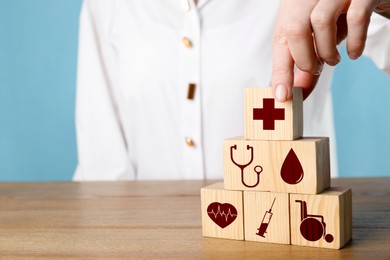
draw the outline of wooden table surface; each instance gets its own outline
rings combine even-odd
[[[208,238],[203,238],[201,233],[200,188],[211,183],[211,181],[158,181],[62,183],[0,183],[0,257],[29,258],[33,257],[68,258],[72,257],[91,258],[170,259],[286,259],[390,259],[390,178],[356,178],[352,179],[332,179],[332,186],[341,186],[353,188],[353,240],[340,250],[325,249]]]

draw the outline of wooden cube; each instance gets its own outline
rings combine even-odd
[[[311,194],[317,194],[324,190],[330,186],[329,139],[325,137],[315,138],[304,138],[293,141],[278,141],[246,140],[242,137],[238,137],[224,140],[224,181],[225,189],[234,190],[251,190],[281,192]]]
[[[282,103],[277,101],[273,98],[272,88],[247,88],[245,91],[245,138],[252,140],[294,140],[303,136],[303,103],[302,88],[293,88],[293,95],[291,100]]]
[[[289,197],[289,193],[261,192],[251,191],[244,191],[244,214],[245,240],[251,241],[275,243],[286,244],[290,244]]]
[[[243,196],[243,191],[232,191],[223,189],[223,183],[220,182],[201,189],[202,224],[203,236],[241,240],[244,240],[244,227]]]
[[[291,244],[298,245],[318,247],[339,249],[345,245],[352,237],[352,193],[350,189],[344,188],[337,188],[333,187],[320,194],[316,195],[290,194],[290,211],[291,233]]]

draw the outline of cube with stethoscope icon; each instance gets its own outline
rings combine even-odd
[[[302,138],[298,140],[290,141],[247,140],[242,137],[237,137],[224,140],[224,184],[226,189],[232,190],[265,191],[294,193],[313,194],[317,194],[328,188],[330,184],[329,138],[325,137],[318,137]]]
[[[330,187],[329,137],[302,137],[302,120],[303,114],[302,93],[299,88],[294,88],[292,100],[284,103],[278,103],[273,98],[271,88],[251,88],[245,90],[245,136],[226,139],[224,143],[224,183],[218,184],[218,189],[213,186],[203,188],[201,193],[202,203],[202,228],[205,236],[263,242],[340,249],[352,238],[352,194],[350,189]],[[227,194],[234,194],[234,198]]]

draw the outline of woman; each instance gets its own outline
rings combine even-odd
[[[223,139],[243,134],[243,88],[248,87],[274,86],[276,98],[282,101],[289,99],[293,82],[293,68],[294,62],[300,69],[295,76],[295,85],[302,86],[308,94],[316,84],[320,74],[318,86],[304,104],[305,124],[304,135],[331,136],[331,141],[335,141],[332,121],[332,103],[329,91],[333,68],[322,64],[337,65],[336,37],[330,38],[333,43],[324,46],[313,41],[313,35],[328,38],[332,35],[321,32],[321,26],[312,26],[311,15],[319,5],[324,9],[323,1],[313,1],[304,8],[295,1],[281,1],[279,10],[279,1],[239,0],[201,0],[197,3],[190,0],[169,0],[163,1],[141,0],[85,0],[80,19],[80,37],[76,119],[79,163],[73,180],[164,179],[184,179],[221,178],[223,174]],[[376,15],[373,19],[367,42],[366,52],[385,69],[389,64],[389,48],[384,37],[389,41],[390,29],[389,20]],[[338,28],[339,40],[346,37],[346,27],[339,24],[337,18],[346,16],[332,16],[336,18],[323,28]],[[389,11],[384,0],[379,7],[376,1],[365,0],[370,6],[369,18],[374,9]],[[346,13],[353,2],[365,1],[349,1],[351,5],[339,4],[337,13]],[[332,166],[335,175],[335,152],[333,151]],[[362,22],[358,27],[364,27],[366,23]],[[331,142],[331,148],[335,150],[335,144]]]

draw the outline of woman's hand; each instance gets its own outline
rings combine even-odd
[[[339,63],[340,56],[336,46],[347,37],[347,49],[350,59],[357,59],[363,52],[367,35],[368,27],[372,13],[376,11],[383,16],[390,17],[390,0],[281,0],[273,41],[273,61],[272,84],[275,98],[279,101],[285,101],[291,98],[293,86],[303,87],[304,99],[308,96],[314,88],[322,71],[323,63],[333,66]],[[294,76],[294,64],[297,68]]]

